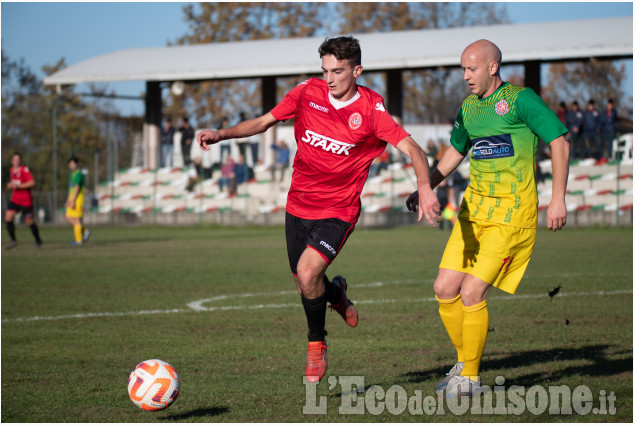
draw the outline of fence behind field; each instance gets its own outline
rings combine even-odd
[[[254,168],[254,178],[238,186],[237,192],[232,195],[220,190],[217,184],[219,172],[187,189],[188,181],[192,174],[189,168],[166,168],[151,170],[137,167],[116,172],[114,182],[103,182],[94,193],[87,190],[86,200],[85,223],[92,226],[105,225],[190,225],[213,224],[234,226],[253,225],[282,225],[284,221],[286,194],[290,186],[292,170],[288,170],[283,181],[272,181],[268,167],[261,165]],[[632,159],[604,163],[589,159],[571,163],[566,201],[569,213],[569,224],[574,226],[599,225],[633,226]],[[389,227],[416,223],[416,215],[406,210],[404,201],[415,188],[414,173],[409,164],[396,160],[378,175],[369,178],[362,194],[363,207],[358,226],[366,227],[383,226]],[[66,193],[59,193],[56,211],[52,193],[34,192],[35,220],[46,225],[65,225],[63,210]],[[539,163],[541,179],[538,184],[539,204],[539,226],[546,226],[546,209],[551,196],[551,162],[547,160]],[[458,169],[467,178],[469,165],[465,161]],[[7,201],[4,193],[1,207],[6,208]]]

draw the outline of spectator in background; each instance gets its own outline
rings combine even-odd
[[[567,108],[565,102],[560,102],[558,112],[557,110],[557,115],[561,122],[565,125],[566,125]]]
[[[11,159],[10,180],[7,185],[7,189],[13,191],[5,212],[5,222],[11,241],[6,245],[5,249],[10,250],[18,245],[15,234],[14,218],[17,213],[21,212],[35,239],[36,246],[39,248],[42,243],[39,233],[38,227],[34,220],[33,207],[33,200],[31,190],[35,185],[35,181],[28,167],[22,165],[22,158],[21,154],[17,152],[13,154]]]
[[[162,130],[160,139],[161,145],[161,167],[172,167],[173,163],[173,154],[174,138],[175,130],[172,125],[172,121],[169,117],[165,122],[164,126]]]
[[[201,157],[196,155],[193,160],[194,167],[190,168],[188,172],[188,180],[186,185],[186,189],[189,193],[194,191],[194,187],[200,180],[203,176],[203,170],[201,164]]]
[[[382,170],[387,170],[391,162],[390,152],[386,149],[375,159],[371,165],[369,176],[372,177],[376,176],[380,174]]]
[[[234,139],[227,139],[219,142],[220,148],[220,162],[225,164],[225,158],[229,156],[231,152],[231,141]],[[224,117],[219,125],[219,129],[229,128],[229,121],[227,117]]]
[[[182,124],[179,130],[182,134],[181,141],[181,147],[183,158],[184,167],[189,166],[191,162],[190,155],[191,148],[194,135],[194,130],[190,125],[188,117],[184,117],[182,120]]]
[[[450,189],[453,183],[451,179],[445,179],[436,186],[435,190],[437,197],[442,209],[441,219],[439,225],[439,230],[442,230],[446,227],[452,228],[449,224],[449,220],[444,217],[444,211],[451,205],[450,201],[453,197],[450,192]]]
[[[461,205],[461,201],[464,192],[467,188],[468,182],[459,171],[455,171],[449,176],[452,181],[453,192],[453,196],[450,200],[457,207]]]
[[[218,185],[221,192],[227,187],[230,194],[231,194],[235,186],[235,182],[236,178],[234,170],[235,166],[235,162],[232,157],[228,155],[227,160],[220,168],[221,176],[218,180]]]
[[[556,113],[557,116],[563,125],[567,126],[567,120],[568,112],[566,104],[564,101],[560,101],[559,107]],[[570,132],[565,135],[565,140],[569,141],[570,144],[570,141],[571,137]]]
[[[581,112],[577,101],[572,101],[571,110],[567,112],[566,119],[566,125],[570,133],[571,153],[571,158],[582,158],[584,153],[583,142],[584,144],[582,129],[584,117],[582,111]]]
[[[438,163],[438,161],[440,157],[439,153],[439,149],[436,143],[431,138],[430,140],[429,138],[426,152],[427,156],[433,160],[433,162],[430,168],[431,169],[435,168]]]
[[[284,174],[289,165],[290,153],[289,147],[287,145],[284,140],[280,140],[277,145],[272,143],[271,147],[275,152],[275,159],[274,163],[270,166],[271,178],[272,181],[275,181],[275,171],[279,169],[280,178],[279,182],[282,182],[284,178]]]
[[[590,99],[587,105],[587,109],[583,115],[583,133],[585,145],[587,152],[586,157],[592,157],[599,159],[601,148],[600,132],[601,128],[601,115],[595,107],[595,103],[593,99]]]
[[[603,118],[602,123],[602,137],[604,152],[603,151],[604,158],[608,159],[612,158],[613,154],[612,150],[613,148],[613,141],[616,136],[617,126],[617,112],[614,106],[613,99],[608,99],[605,112],[602,114]]]
[[[439,150],[434,159],[434,162],[435,166],[436,166],[446,150],[448,149],[448,146],[442,141],[438,142]]]
[[[245,160],[245,155],[239,155],[239,161],[235,164],[234,169],[235,181],[235,185],[233,189],[230,193],[235,194],[237,191],[237,186],[248,181],[250,177],[250,170]]]

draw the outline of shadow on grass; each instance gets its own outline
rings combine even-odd
[[[529,385],[540,384],[546,381],[557,381],[563,378],[575,376],[602,377],[616,375],[623,373],[633,373],[633,358],[631,350],[628,357],[617,359],[608,357],[609,345],[592,345],[578,348],[556,348],[549,350],[531,350],[499,359],[494,359],[483,362],[483,370],[507,369],[543,363],[568,361],[583,361],[591,363],[582,365],[565,365],[561,367],[555,366],[551,371],[536,372],[520,376],[514,379],[505,381],[507,385]],[[611,352],[611,356],[616,355]]]
[[[486,371],[500,371],[546,363],[557,362],[585,361],[591,363],[583,365],[573,365],[565,364],[561,366],[556,363],[551,371],[544,371],[534,372],[511,379],[506,378],[506,385],[529,385],[540,384],[546,381],[556,381],[562,378],[574,376],[588,376],[592,377],[617,375],[623,373],[633,373],[633,362],[632,351],[625,352],[621,350],[618,354],[631,354],[627,358],[619,359],[610,359],[607,352],[611,345],[591,345],[578,348],[556,348],[545,350],[532,350],[521,352],[498,358],[487,359],[487,353],[482,363],[481,370]],[[453,365],[448,365],[447,367],[428,370],[409,372],[401,376],[408,382],[415,383],[431,380],[440,380]]]
[[[228,407],[212,407],[210,408],[200,408],[192,410],[188,412],[167,416],[160,418],[163,420],[183,420],[193,418],[211,417],[220,415],[231,412]]]

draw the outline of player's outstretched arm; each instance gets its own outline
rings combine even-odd
[[[434,226],[439,222],[439,218],[441,211],[440,205],[436,195],[432,190],[430,185],[428,161],[425,153],[417,143],[412,138],[408,136],[398,143],[396,147],[403,153],[409,156],[412,162],[417,179],[417,184],[418,192],[422,194],[419,198],[418,207],[419,210],[418,221],[422,220],[424,216],[430,225]]]
[[[35,185],[35,180],[33,179],[31,179],[27,181],[20,184],[19,187],[20,189],[24,189],[33,188]]]
[[[33,178],[29,180],[18,184],[13,182],[8,182],[7,187],[8,190],[21,189],[26,189],[31,188],[35,186],[35,182]]]
[[[201,149],[205,151],[209,151],[211,145],[227,139],[240,138],[248,137],[257,134],[263,133],[272,126],[279,122],[270,112],[257,118],[241,122],[234,126],[218,130],[204,130],[198,133],[197,137],[197,141]]]
[[[561,230],[566,223],[567,213],[565,198],[569,169],[569,143],[565,140],[564,136],[560,136],[549,144],[552,154],[552,172],[553,176],[552,189],[552,198],[547,210],[547,224],[549,230],[556,231]]]
[[[430,176],[430,187],[433,189],[457,168],[464,159],[465,155],[459,152],[451,145],[443,154],[436,168],[432,172]],[[415,191],[410,195],[406,201],[406,205],[409,210],[415,212],[418,210],[419,198],[419,192]]]

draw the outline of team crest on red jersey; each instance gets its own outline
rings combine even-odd
[[[360,128],[362,124],[362,117],[360,113],[356,112],[350,115],[348,122],[349,126],[352,130],[356,130]]]
[[[501,100],[495,104],[495,112],[499,115],[504,115],[508,113],[509,111],[509,106],[506,100],[504,99]]]

